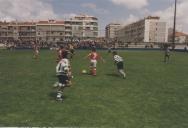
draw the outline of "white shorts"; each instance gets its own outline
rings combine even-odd
[[[97,66],[97,60],[90,60],[90,66],[96,68]]]

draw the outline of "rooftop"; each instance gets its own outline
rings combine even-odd
[[[182,32],[176,32],[175,36],[177,37],[184,36],[188,36],[188,34],[186,34]]]

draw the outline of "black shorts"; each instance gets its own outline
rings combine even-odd
[[[124,65],[123,62],[118,62],[117,65],[117,69],[119,70],[124,69]]]
[[[69,79],[67,75],[57,75],[58,79],[59,79],[59,83],[63,84],[67,84],[67,83]]]

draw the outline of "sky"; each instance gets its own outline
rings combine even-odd
[[[0,0],[0,20],[2,21],[6,20],[7,21],[12,21],[16,20],[20,21],[41,20],[46,20],[50,19],[63,20],[68,19],[76,15],[85,14],[97,17],[99,21],[99,32],[101,36],[104,35],[105,26],[110,23],[121,23],[125,25],[136,21],[150,15],[153,16],[157,16],[161,17],[161,20],[166,21],[170,28],[173,24],[174,6],[174,0]],[[188,33],[188,15],[185,14],[188,12],[188,0],[178,0],[177,9],[177,28],[179,31]]]

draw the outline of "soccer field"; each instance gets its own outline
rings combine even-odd
[[[159,51],[120,51],[119,54],[124,57],[127,74],[127,79],[123,79],[118,76],[114,63],[112,60],[112,55],[107,53],[107,51],[98,51],[106,61],[106,63],[99,62],[98,64],[96,77],[81,74],[81,70],[85,69],[88,70],[89,61],[83,59],[90,51],[76,51],[76,54],[72,61],[72,68],[74,77],[73,82],[73,86],[65,89],[64,93],[65,99],[63,103],[57,102],[55,99],[55,90],[52,86],[57,80],[55,75],[56,57],[56,52],[54,51],[42,50],[39,61],[32,59],[32,51],[28,50],[12,51],[0,50],[0,127],[7,126],[58,126],[77,127],[106,127],[129,128],[188,128],[188,54],[175,52],[171,54],[170,63],[167,64],[163,63],[163,52]]]

